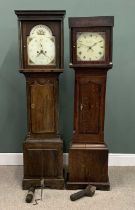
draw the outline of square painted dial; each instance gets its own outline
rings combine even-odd
[[[105,32],[77,32],[77,46],[76,50],[77,57],[77,61],[84,61],[88,62],[95,61],[104,61],[105,59]]]

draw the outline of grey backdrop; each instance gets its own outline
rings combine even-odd
[[[17,18],[14,13],[14,9],[40,9],[48,10],[51,9],[66,9],[65,28],[65,71],[60,77],[60,112],[61,118],[60,125],[63,138],[65,151],[67,151],[72,136],[73,108],[73,97],[74,71],[68,68],[69,58],[69,40],[68,17],[79,16],[99,16],[110,15],[115,17],[114,38],[113,63],[114,67],[108,74],[106,98],[105,138],[111,152],[116,153],[135,153],[135,82],[135,4],[135,0],[84,0],[11,0],[1,0],[0,3],[0,152],[22,152],[22,143],[24,140],[26,133],[26,102],[25,83],[24,76],[18,72],[19,63],[18,52]]]

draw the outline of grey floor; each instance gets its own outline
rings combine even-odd
[[[111,185],[111,191],[106,192],[104,191],[96,191],[96,192],[93,198],[86,197],[74,202],[70,201],[69,197],[71,193],[75,192],[77,191],[59,190],[53,190],[45,189],[43,193],[43,201],[39,201],[38,205],[34,206],[32,202],[29,204],[25,203],[25,198],[27,191],[23,191],[21,188],[21,182],[23,174],[23,170],[22,166],[0,166],[0,210],[25,210],[29,209],[44,210],[99,210],[135,210],[135,167],[109,167],[109,174]],[[40,198],[40,190],[36,190],[35,198]]]

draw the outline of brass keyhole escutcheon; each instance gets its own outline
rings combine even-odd
[[[35,104],[33,102],[31,105],[32,110],[33,109],[35,108]]]
[[[83,108],[83,104],[80,105],[80,109],[82,112]]]

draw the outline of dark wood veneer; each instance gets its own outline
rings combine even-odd
[[[105,105],[105,97],[106,87],[107,71],[112,68],[112,30],[114,22],[114,18],[109,16],[105,17],[87,17],[69,18],[70,38],[70,67],[75,70],[75,86],[74,109],[74,129],[72,142],[69,151],[69,164],[67,182],[67,188],[72,189],[85,188],[89,184],[95,185],[97,189],[104,190],[110,190],[110,185],[108,175],[108,149],[104,141],[104,127]],[[76,46],[77,40],[76,36],[77,32],[105,32],[105,59],[101,61],[78,61],[77,59]]]
[[[44,178],[45,187],[60,189],[64,189],[63,166],[63,143],[60,138],[59,129],[59,107],[58,103],[59,75],[63,71],[64,65],[63,37],[63,19],[65,14],[64,10],[39,11],[35,10],[30,10],[26,11],[22,10],[20,11],[15,11],[18,18],[19,34],[20,56],[20,67],[19,71],[25,75],[26,80],[27,102],[28,127],[27,136],[23,146],[24,170],[24,177],[22,185],[23,189],[28,189],[32,185],[36,187],[40,187],[40,181]],[[28,65],[27,44],[27,36],[29,36],[30,31],[36,24],[44,24],[48,26],[51,30],[56,39],[56,65]]]

